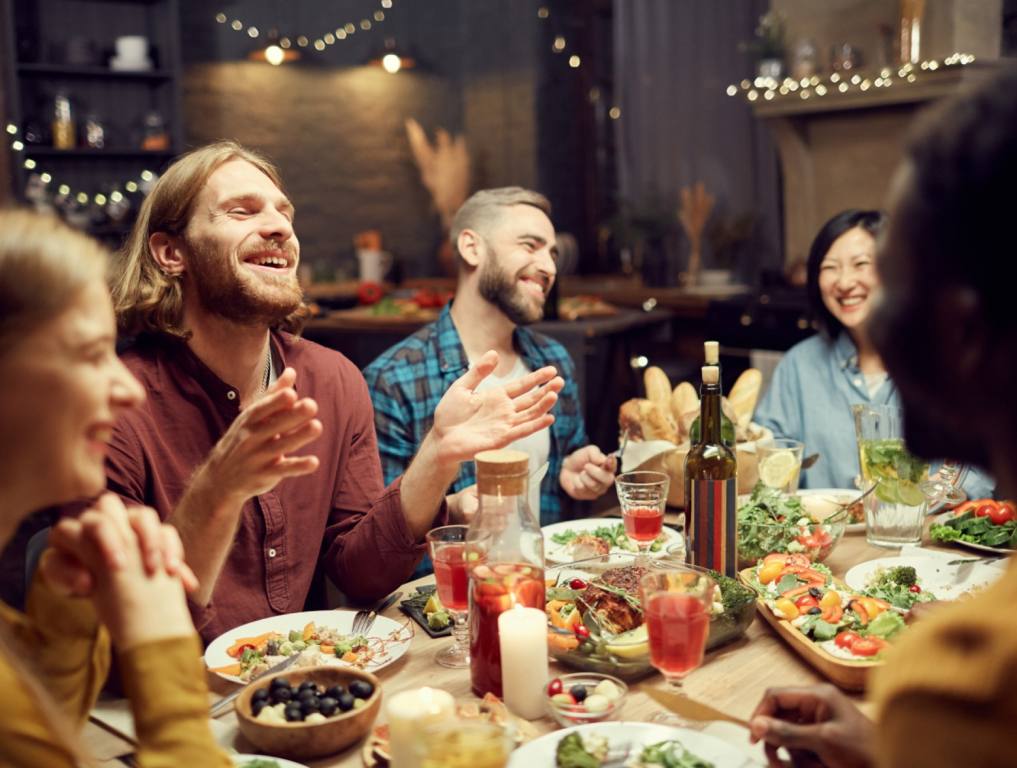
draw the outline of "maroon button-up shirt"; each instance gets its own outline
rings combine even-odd
[[[317,401],[323,435],[293,455],[316,454],[321,467],[310,475],[285,479],[274,489],[245,503],[235,539],[208,606],[191,605],[195,623],[205,643],[232,627],[267,616],[322,607],[321,571],[353,600],[374,600],[408,579],[426,547],[413,539],[401,510],[399,480],[386,489],[383,484],[370,398],[361,372],[341,354],[288,334],[272,333],[275,360],[296,370],[296,392]],[[141,342],[124,354],[123,361],[147,389],[146,403],[121,417],[116,427],[107,462],[109,488],[129,502],[148,505],[169,521],[193,474],[239,413],[239,394],[210,371],[183,342],[166,337]],[[446,511],[443,505],[435,525],[445,524]]]

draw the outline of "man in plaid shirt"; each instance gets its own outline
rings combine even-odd
[[[546,462],[549,466],[539,488],[539,518],[542,525],[561,520],[561,490],[576,500],[594,500],[614,484],[615,460],[588,443],[571,359],[561,344],[524,326],[542,319],[545,300],[556,274],[556,247],[549,202],[541,194],[515,187],[479,191],[464,203],[453,220],[450,238],[458,256],[459,272],[455,302],[444,308],[438,319],[391,348],[363,370],[374,406],[379,449],[386,483],[403,473],[430,427],[434,409],[444,392],[488,348],[499,352],[499,365],[485,386],[499,386],[547,365],[554,365],[566,383],[552,412],[556,421],[548,428],[510,446],[529,453],[533,472]],[[465,462],[447,497],[453,519],[466,520],[476,510],[475,465]]]

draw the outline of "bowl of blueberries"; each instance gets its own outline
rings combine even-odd
[[[253,745],[266,754],[296,758],[314,758],[339,752],[368,735],[380,708],[382,694],[380,684],[374,675],[355,668],[325,666],[287,670],[258,680],[248,685],[238,697],[235,707],[240,732]]]

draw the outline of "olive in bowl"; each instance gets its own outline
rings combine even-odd
[[[241,692],[235,706],[239,729],[246,740],[266,754],[302,759],[309,759],[339,752],[366,736],[378,714],[382,697],[380,683],[374,675],[354,668],[338,667],[316,667],[281,672],[256,681]]]
[[[621,709],[627,690],[627,685],[616,677],[592,672],[568,674],[553,678],[548,683],[545,691],[548,711],[560,726],[568,726],[606,721],[615,718]]]

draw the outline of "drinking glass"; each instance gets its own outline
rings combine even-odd
[[[511,746],[507,731],[501,726],[494,723],[482,721],[457,720],[433,725],[421,730],[417,750],[420,768],[502,768],[507,764]]]
[[[804,446],[801,442],[789,439],[771,439],[771,440],[756,442],[759,479],[768,487],[778,489],[788,494],[794,494],[798,490]]]
[[[615,481],[616,488],[626,534],[638,547],[640,559],[644,559],[651,546],[661,533],[669,485],[669,477],[665,473],[649,471],[634,471],[619,475]]]
[[[469,603],[469,570],[483,559],[484,551],[483,540],[466,542],[468,525],[451,525],[433,529],[427,533],[426,538],[433,564],[439,600],[453,618],[452,645],[437,653],[435,660],[439,665],[452,668],[466,668],[470,666],[469,645],[469,630],[467,622]]]
[[[852,410],[854,414],[861,472],[865,481],[875,481],[877,485],[874,494],[876,501],[866,507],[866,533],[868,543],[878,546],[894,548],[921,541],[928,500],[921,486],[928,476],[928,464],[912,456],[905,448],[903,436],[903,411],[893,406],[853,405]]]
[[[661,672],[670,687],[679,692],[684,678],[702,663],[710,622],[710,615],[716,583],[702,571],[683,566],[670,565],[652,568],[640,581],[644,618],[648,632],[651,664]]]
[[[967,495],[958,485],[959,479],[963,469],[963,465],[950,460],[944,460],[936,474],[921,483],[919,487],[929,500],[929,505],[934,506],[941,503],[952,504],[958,504],[966,500]]]

